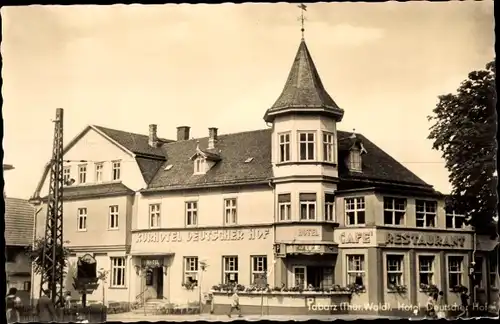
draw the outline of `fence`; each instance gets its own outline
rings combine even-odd
[[[89,323],[101,323],[106,322],[107,316],[107,307],[100,305],[94,305],[87,307],[81,307],[81,306],[69,308],[61,309],[56,309],[57,317],[54,321],[67,323],[76,321],[78,317],[83,320],[83,319],[88,320]],[[19,309],[21,322],[38,322],[38,316],[36,311],[36,307],[30,306],[25,306]]]

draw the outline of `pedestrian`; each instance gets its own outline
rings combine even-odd
[[[53,303],[51,299],[50,298],[50,292],[45,290],[43,294],[40,298],[37,305],[38,321],[41,323],[47,323],[56,321],[57,317],[56,311]]]
[[[457,318],[466,317],[466,318],[469,317],[469,302],[468,289],[465,287],[463,287],[461,291],[460,297],[461,301],[461,308],[462,312],[457,316]]]
[[[68,291],[65,294],[65,299],[64,297],[65,303],[65,307],[69,309],[71,308],[71,304],[72,298],[71,293],[72,292]]]
[[[236,286],[233,289],[233,294],[231,298],[231,305],[229,313],[227,314],[230,318],[233,311],[233,310],[237,310],[239,315],[238,316],[238,317],[242,317],[241,311],[239,303],[239,297]]]
[[[436,302],[435,297],[434,299],[434,294],[430,294],[427,303],[427,312],[426,317],[429,318],[435,318],[436,314],[435,310]]]
[[[436,305],[436,315],[437,319],[442,319],[446,318],[446,308],[444,298],[444,293],[443,291],[439,291],[437,298]]]
[[[8,293],[6,297],[6,313],[7,323],[11,323],[20,322],[20,315],[19,311],[22,305],[21,299],[17,296],[17,289],[13,287],[14,288],[10,288]]]

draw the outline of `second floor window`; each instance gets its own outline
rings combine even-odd
[[[184,260],[185,260],[184,267],[184,272],[183,283],[196,284],[198,283],[198,267],[199,265],[198,261],[198,257],[185,257]]]
[[[404,225],[404,219],[406,212],[406,199],[400,198],[396,198],[384,197],[384,224],[389,225]]]
[[[109,207],[109,229],[118,229],[119,212],[117,204]]]
[[[446,227],[449,228],[460,229],[464,227],[465,225],[465,219],[466,219],[465,215],[456,213],[452,210],[446,210]]]
[[[161,225],[161,215],[160,204],[153,204],[149,205],[149,227],[152,228],[159,228]]]
[[[389,290],[393,290],[396,286],[400,286],[404,285],[403,278],[403,262],[404,258],[403,255],[387,255],[387,283]]]
[[[324,209],[325,217],[325,221],[334,221],[335,219],[334,214],[335,216],[334,204],[335,200],[335,196],[332,194],[325,193],[325,211]]]
[[[279,221],[287,221],[291,220],[291,194],[279,194],[278,197],[278,213]]]
[[[310,161],[315,160],[315,133],[311,132],[306,132],[302,133],[299,133],[299,157],[300,161]]]
[[[256,284],[260,282],[263,283],[261,282],[267,283],[267,256],[252,256],[251,259],[252,260],[251,277],[252,284]]]
[[[68,184],[71,178],[71,169],[68,165],[68,167],[64,167],[63,172],[63,178],[64,184]]]
[[[347,255],[347,284],[355,284],[360,286],[364,286],[365,269],[364,264],[365,264],[364,259],[364,255]]]
[[[113,161],[112,164],[112,180],[120,180],[121,176],[121,162],[119,161]]]
[[[99,183],[103,181],[103,175],[102,177],[103,171],[103,163],[96,163],[95,166],[95,182]]]
[[[419,282],[420,286],[425,285],[430,285],[434,284],[433,278],[434,272],[434,256],[426,255],[421,255],[418,257],[419,267]]]
[[[279,134],[279,162],[286,162],[290,161],[290,133],[286,133],[282,134]]]
[[[437,202],[433,201],[429,201],[417,200],[416,203],[416,227],[436,227],[436,216]]]
[[[81,184],[86,183],[87,177],[86,179],[87,173],[87,165],[79,165],[78,170],[78,182]]]
[[[224,256],[223,259],[223,276],[224,284],[237,284],[238,282],[238,256]]]
[[[231,198],[229,199],[225,199],[224,202],[224,221],[225,225],[233,225],[237,224],[237,209],[236,198]]]
[[[448,277],[449,275],[448,282],[449,288],[454,288],[462,285],[463,269],[463,257],[461,256],[448,256]]]
[[[365,201],[364,197],[358,197],[356,198],[345,198],[345,203],[346,225],[365,225]]]
[[[300,220],[315,220],[316,218],[316,194],[314,193],[300,193],[299,195],[300,213]]]
[[[194,226],[198,225],[197,218],[197,203],[196,201],[192,201],[190,202],[186,202],[186,225],[189,226]]]
[[[331,133],[323,132],[323,160],[326,162],[335,162],[334,156],[335,152],[334,147],[334,135]]]
[[[77,212],[77,227],[78,231],[86,231],[87,229],[87,208],[79,208]]]

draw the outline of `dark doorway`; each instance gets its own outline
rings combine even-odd
[[[163,299],[163,288],[164,278],[163,269],[162,267],[158,267],[157,269],[156,267],[156,275],[157,273],[156,284],[157,298],[161,299],[162,297]]]

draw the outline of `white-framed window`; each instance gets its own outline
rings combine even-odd
[[[191,257],[185,257],[184,260],[184,274],[183,283],[192,283],[197,284],[198,282],[198,270],[199,272],[198,265],[199,267],[198,257],[194,257],[190,256]]]
[[[112,257],[110,258],[111,262],[111,281],[110,286],[113,287],[125,287],[126,262],[126,258],[124,257]]]
[[[478,287],[481,288],[483,287],[483,258],[480,256],[475,256],[474,261],[475,262],[474,267],[474,280],[473,285]]]
[[[80,231],[86,231],[87,229],[87,208],[78,208],[77,213],[77,230]]]
[[[189,226],[194,226],[198,225],[198,215],[197,211],[198,211],[197,205],[197,201],[189,201],[187,202],[186,203],[186,225]]]
[[[85,164],[83,165],[79,165],[78,168],[78,182],[81,184],[86,183],[87,179],[87,165]]]
[[[335,153],[334,138],[334,134],[332,133],[327,132],[323,132],[323,160],[326,162],[335,162]]]
[[[347,284],[349,285],[354,284],[364,286],[365,270],[365,260],[364,255],[347,255]]]
[[[267,280],[267,256],[251,256],[252,264],[251,272],[251,276],[252,284],[254,284],[258,283],[260,279],[263,280]]]
[[[365,197],[357,197],[355,198],[345,198],[345,203],[346,225],[365,225]]]
[[[463,256],[448,256],[448,284],[450,289],[462,285],[463,275],[463,260],[464,260]]]
[[[194,173],[197,174],[204,174],[206,169],[205,166],[205,159],[201,157],[199,157],[194,160]]]
[[[315,133],[313,132],[300,132],[299,135],[299,160],[302,161],[311,161],[315,160]]]
[[[384,225],[404,225],[405,221],[406,209],[406,199],[400,198],[384,197]]]
[[[112,180],[120,180],[121,176],[121,162],[119,161],[113,161],[112,164]]]
[[[335,202],[335,195],[330,193],[325,193],[325,198],[324,196],[325,201],[324,212],[325,221],[335,221],[335,208],[334,210]]]
[[[101,162],[95,164],[95,182],[98,183],[102,182],[103,180],[103,163]]]
[[[399,286],[404,285],[403,274],[403,267],[404,255],[386,255],[387,263],[387,285],[389,290],[394,289],[394,286]]]
[[[150,204],[149,207],[149,227],[152,228],[160,228],[161,226],[161,211],[160,204]]]
[[[109,206],[109,229],[118,229],[119,227],[119,207],[116,205],[111,205],[113,206]]]
[[[432,201],[416,200],[416,227],[436,227],[436,221],[437,201]]]
[[[349,153],[349,170],[352,171],[357,172],[361,172],[362,170],[362,162],[361,151],[357,148],[352,148]]]
[[[227,225],[236,225],[237,223],[237,203],[236,198],[231,198],[227,199],[224,199],[224,224]]]
[[[238,282],[238,256],[223,256],[223,276],[224,284],[228,284],[232,283],[237,284]]]
[[[317,200],[316,193],[300,193],[299,196],[300,218],[300,220],[315,220],[316,218],[316,202]]]
[[[287,193],[288,194],[279,194],[278,197],[278,209],[279,221],[287,221],[291,220],[291,194]]]
[[[435,257],[431,255],[420,255],[418,256],[419,276],[419,285],[430,285],[434,284],[434,265]]]
[[[70,182],[71,176],[71,167],[69,166],[67,166],[63,168],[63,181],[65,185]]]
[[[293,277],[294,287],[299,287],[303,289],[307,288],[307,282],[306,267],[304,266],[294,266],[293,269]]]
[[[446,212],[446,228],[450,228],[459,229],[466,227],[465,226],[466,215],[460,214],[455,213],[455,211],[447,209]]]
[[[278,135],[279,143],[279,161],[280,163],[284,162],[288,162],[291,160],[290,151],[290,134],[289,132],[287,133],[283,133]]]
[[[489,279],[489,281],[490,287],[494,288],[498,288],[498,279],[499,275],[498,270],[498,255],[495,250],[494,250],[489,253],[488,263]]]

